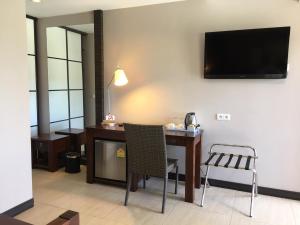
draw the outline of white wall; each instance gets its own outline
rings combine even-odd
[[[12,208],[32,198],[32,185],[31,162],[29,112],[29,101],[27,69],[26,44],[25,1],[15,0],[2,0],[0,10],[0,26],[1,30],[0,41],[0,107],[0,138],[1,142],[0,159],[0,213]]]
[[[300,114],[300,5],[297,1],[289,0],[188,0],[184,2],[117,10],[104,11],[104,22],[105,80],[107,84],[117,65],[121,65],[128,75],[129,83],[126,87],[116,88],[112,91],[112,112],[122,121],[145,123],[164,123],[174,120],[178,117],[183,117],[186,112],[195,111],[199,118],[202,126],[205,130],[203,151],[207,152],[210,145],[216,142],[247,144],[255,146],[259,153],[258,167],[259,183],[262,186],[300,192],[300,140],[299,136]],[[204,32],[226,30],[269,27],[275,26],[291,26],[290,55],[290,71],[287,80],[209,80],[203,79]],[[237,182],[249,183],[249,176],[243,177],[239,171],[212,170],[212,178]],[[215,120],[215,115],[220,112],[232,114],[232,122],[219,122]],[[184,157],[183,150],[179,148],[170,148],[171,155],[176,155],[181,158],[181,172],[184,172]]]

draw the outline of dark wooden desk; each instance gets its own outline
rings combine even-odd
[[[186,160],[185,191],[185,201],[193,203],[194,201],[194,188],[200,188],[201,183],[200,174],[201,150],[202,131],[198,133],[192,133],[177,131],[166,131],[166,141],[168,145],[182,146],[185,147]],[[123,127],[111,127],[105,126],[98,125],[100,126],[93,126],[86,128],[86,132],[87,158],[87,182],[92,183],[96,181],[95,177],[94,162],[94,140],[97,139],[115,141],[125,141],[125,133]]]
[[[85,131],[84,129],[80,129],[68,128],[70,129],[66,129],[54,132],[57,134],[65,135],[69,135],[71,139],[71,151],[73,151],[81,153],[81,146],[84,145],[86,140],[85,135]]]
[[[70,143],[70,137],[66,135],[48,134],[41,134],[41,135],[34,137],[31,138],[32,160],[32,167],[35,168],[42,168],[47,169],[52,172],[56,171],[60,168],[59,155],[69,151]],[[39,156],[42,151],[47,157],[45,161],[40,159]]]

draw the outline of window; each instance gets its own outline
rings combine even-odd
[[[30,117],[31,135],[35,137],[38,133],[38,122],[37,101],[37,95],[36,74],[36,54],[35,33],[35,19],[31,18],[32,17],[27,17],[26,19],[27,31],[27,53],[28,67],[29,83],[30,107]]]
[[[48,74],[49,98],[50,124],[50,131],[52,132],[63,129],[70,128],[84,128],[83,82],[82,55],[82,34],[59,27],[52,27],[47,29]]]

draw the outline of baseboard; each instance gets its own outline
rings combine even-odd
[[[272,196],[277,197],[291,199],[296,200],[300,200],[300,192],[296,192],[271,188],[259,186],[258,189],[258,193],[264,195]],[[224,188],[241,191],[247,192],[251,192],[251,185],[244,184],[233,182],[226,181],[214,179],[208,179],[210,185],[212,186]],[[185,175],[183,174],[179,174],[179,180],[181,181],[185,181]],[[176,176],[175,177],[175,173],[169,173],[169,178],[174,180]],[[201,183],[204,184],[204,180],[202,177]]]
[[[20,204],[4,212],[3,214],[5,214],[5,215],[13,217],[31,208],[34,206],[34,200],[33,198]]]
[[[176,174],[174,173],[169,173],[168,178],[172,180],[176,180]],[[185,179],[185,175],[183,174],[178,174],[178,179],[179,181],[183,181],[184,183]]]

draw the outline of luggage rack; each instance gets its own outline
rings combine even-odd
[[[208,184],[208,179],[209,169],[211,166],[216,167],[235,169],[250,171],[253,173],[252,184],[251,202],[250,207],[250,217],[252,217],[253,205],[254,200],[254,196],[257,196],[258,192],[257,187],[257,180],[256,161],[258,158],[255,148],[249,146],[241,145],[219,144],[213,144],[210,148],[208,160],[204,164],[207,168],[205,176],[205,181],[203,190],[202,194],[201,207],[203,207],[206,189]],[[215,151],[213,149],[218,146],[220,147],[224,147],[239,148],[253,153],[249,155],[239,154],[227,153]],[[229,158],[225,161],[224,158]]]

